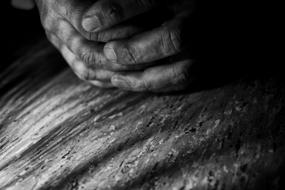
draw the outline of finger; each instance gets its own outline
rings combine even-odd
[[[62,42],[64,44],[77,56],[82,60],[87,67],[104,69],[107,70],[126,70],[127,68],[126,66],[122,66],[115,63],[113,63],[106,59],[106,58],[103,52],[103,43],[95,42],[87,40],[78,33],[73,27],[70,23],[63,19],[59,19],[56,26],[54,30],[52,30]]]
[[[127,37],[132,34],[136,33],[139,29],[138,27],[130,26],[122,26],[107,30],[107,34],[105,31],[97,32],[89,32],[83,29],[82,26],[81,22],[83,14],[87,8],[91,6],[90,2],[74,0],[64,0],[58,2],[57,10],[61,16],[65,18],[84,38],[89,40],[96,41],[109,41],[114,39],[118,39]]]
[[[57,14],[58,14],[64,18],[70,23],[71,23],[76,30],[83,36],[87,39],[88,39],[92,38],[92,34],[88,32],[87,32],[82,28],[81,21],[84,12],[90,5],[91,7],[91,3],[87,1],[69,0],[60,0],[53,4],[53,8],[55,9]]]
[[[83,17],[82,21],[82,25],[85,30],[89,32],[97,32],[110,27],[137,15],[147,11],[153,8],[158,4],[160,0],[100,0],[95,3],[89,9]]]
[[[186,60],[178,62],[169,65],[165,65],[153,67],[149,68],[142,72],[135,72],[123,75],[115,75],[111,80],[114,86],[128,90],[135,91],[147,91],[164,92],[171,91],[180,90],[186,86],[187,86],[190,81],[189,71],[192,64],[192,60]]]
[[[110,78],[115,75],[114,74],[107,71],[98,70],[94,70],[87,68],[86,67],[82,61],[77,58],[76,57],[71,51],[70,52],[66,46],[64,46],[61,48],[61,52],[66,61],[67,61],[75,73],[80,79],[88,82],[96,86],[101,87],[107,87],[105,88],[113,87],[113,86],[110,81]]]
[[[60,51],[63,57],[78,77],[83,80],[88,81],[98,81],[105,85],[109,87],[111,85],[110,81],[111,77],[115,75],[116,74],[110,71],[104,70],[97,69],[99,70],[94,70],[87,68],[83,62],[74,54],[61,42],[59,38],[52,34],[47,34],[48,37],[52,44],[54,44],[56,48]],[[98,82],[94,82],[94,84],[97,83]]]
[[[132,38],[126,40],[116,41],[110,42],[105,45],[104,50],[105,55],[111,62],[116,63],[122,65],[136,65],[148,63],[168,57],[178,53],[181,51],[181,33],[179,25],[181,20],[176,19],[160,27],[153,30],[136,36]]]
[[[98,32],[94,34],[93,33],[92,41],[103,42],[107,42],[115,40],[121,40],[125,38],[128,38],[142,31],[142,28],[130,25],[120,25],[107,29],[103,31]]]
[[[47,37],[50,43],[51,42],[53,44],[56,49],[60,51],[63,44],[61,40],[55,35],[51,33],[46,31],[46,33],[45,31]]]

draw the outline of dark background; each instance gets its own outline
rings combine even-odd
[[[2,25],[1,29],[2,49],[2,60],[0,64],[0,68],[2,69],[10,63],[17,58],[21,51],[33,44],[40,39],[44,37],[44,32],[41,26],[40,21],[37,10],[35,9],[29,11],[19,10],[14,8],[10,5],[10,1],[6,0],[5,2],[1,2],[1,25]]]

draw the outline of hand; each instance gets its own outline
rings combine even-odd
[[[80,78],[100,87],[117,87],[135,91],[164,91],[177,90],[185,87],[190,80],[189,71],[193,62],[184,51],[181,42],[183,23],[192,12],[192,1],[183,0],[178,2],[173,0],[165,2],[161,0],[145,0],[141,1],[131,0],[100,0],[93,3],[85,1],[73,0],[35,0],[40,11],[42,23],[49,39],[59,50],[68,63],[74,71]],[[132,19],[138,15],[155,9],[160,8],[162,13],[165,9],[173,12],[172,18],[159,27],[137,35],[135,35],[143,29],[127,23]]]
[[[141,71],[130,71],[122,73],[115,73],[111,78],[112,85],[121,88],[134,91],[170,91],[185,88],[191,80],[190,71],[193,61],[190,57],[187,48],[188,43],[183,36],[183,28],[189,24],[189,20],[194,8],[193,1],[189,0],[170,0],[166,1],[160,0],[100,0],[95,2],[83,16],[82,25],[86,32],[100,32],[124,22],[138,15],[157,8],[159,10],[167,10],[172,13],[172,17],[159,26],[148,31],[124,39],[107,42],[103,49],[105,57],[113,64],[127,67],[138,68],[145,68]]]
[[[104,42],[116,39],[125,38],[138,32],[140,28],[130,25],[118,25],[100,32],[87,32],[82,28],[81,19],[86,9],[88,9],[92,4],[86,1],[74,0],[35,0],[36,3],[39,9],[42,23],[48,38],[51,42],[61,53],[67,62],[78,76],[80,78],[93,84],[94,85],[102,87],[113,87],[110,81],[111,77],[118,72],[128,70],[132,68],[126,66],[117,64],[109,61],[103,53]]]

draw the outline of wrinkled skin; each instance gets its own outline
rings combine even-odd
[[[94,85],[101,87],[116,87],[133,91],[153,91],[160,92],[180,90],[186,87],[191,81],[190,71],[194,61],[190,58],[187,47],[182,44],[188,44],[182,37],[182,28],[191,16],[194,5],[192,0],[100,0],[96,1],[88,0],[36,0],[37,7],[39,8],[42,23],[46,32],[48,38],[53,45],[57,48],[78,77]],[[150,28],[140,27],[127,21],[132,20],[136,21],[137,15],[146,14],[154,9],[161,10],[165,10],[172,14],[170,17],[165,17],[164,21]],[[146,22],[152,22],[149,18]]]

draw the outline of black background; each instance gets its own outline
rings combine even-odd
[[[2,49],[1,47],[2,60],[0,64],[0,68],[6,67],[11,62],[16,59],[17,55],[17,51],[21,50],[30,45],[34,44],[39,39],[44,37],[44,32],[41,26],[39,16],[37,10],[35,9],[29,11],[19,10],[11,6],[9,0],[5,0],[7,1],[1,2],[1,33]]]

